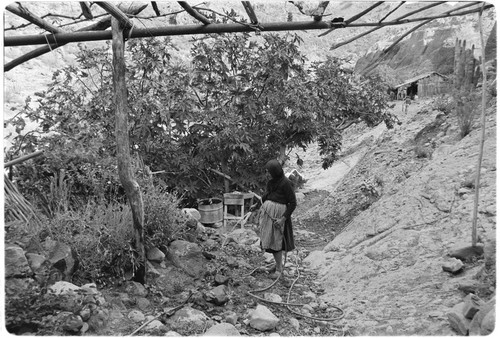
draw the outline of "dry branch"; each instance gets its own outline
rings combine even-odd
[[[79,1],[80,7],[81,7],[83,16],[87,19],[90,20],[94,18],[90,8],[90,3],[87,1],[81,1],[80,3]]]
[[[67,43],[62,43],[58,44],[50,44],[40,47],[21,56],[7,63],[4,67],[4,72],[6,72],[25,62],[42,55],[52,51],[57,48],[64,46]],[[88,26],[81,28],[76,31],[101,31],[105,30],[111,26],[111,19],[108,15],[103,19],[98,22]],[[134,15],[138,14],[145,9],[147,5],[138,5],[123,11],[130,15]]]
[[[203,15],[198,12],[198,11],[194,9],[188,4],[184,1],[178,1],[179,5],[189,14],[196,19],[201,22],[205,25],[211,24],[211,21]]]
[[[123,12],[115,5],[111,3],[107,2],[96,2],[96,4],[102,8],[112,16],[119,21],[120,25],[121,25],[122,29],[130,29],[133,27],[133,23],[124,12]]]
[[[139,38],[157,36],[166,36],[189,35],[217,33],[223,33],[250,32],[256,29],[251,25],[240,23],[235,24],[226,24],[192,25],[143,28],[135,28],[127,38]],[[4,36],[4,46],[8,47],[14,46],[40,44],[53,43],[64,43],[86,41],[111,40],[111,32],[107,31],[103,32],[78,32],[55,34],[38,35]],[[268,32],[276,31],[315,30],[328,29],[332,30],[332,25],[335,24],[322,21],[307,21],[303,22],[282,22],[260,23],[261,29]],[[481,9],[474,9],[467,11],[444,15],[438,15],[430,17],[387,22],[363,23],[352,23],[347,27],[367,27],[397,25],[447,17],[460,16],[478,12]],[[491,8],[495,5],[489,4],[484,6],[484,10]]]
[[[378,21],[380,22],[384,21],[387,17],[401,7],[406,1],[402,1],[399,5],[397,5],[394,9],[390,11],[381,19]]]
[[[377,7],[384,3],[384,1],[380,1],[371,6],[370,7],[345,21],[344,20],[344,25],[346,26],[353,22],[357,20],[371,11]],[[320,37],[328,34],[337,28],[335,27],[323,33],[318,36]]]
[[[7,5],[6,8],[8,11],[46,30],[52,33],[62,33],[65,31],[61,29],[52,25],[41,18],[32,13],[27,9],[18,3],[17,7],[13,5]]]
[[[258,20],[251,4],[249,1],[242,1],[243,6],[246,12],[250,19],[251,23],[255,25],[258,24]]]
[[[474,203],[473,213],[472,218],[473,218],[472,229],[472,246],[476,246],[477,242],[477,218],[479,199],[480,179],[481,167],[484,150],[485,135],[486,123],[486,80],[487,80],[485,63],[486,61],[486,56],[484,38],[482,23],[482,14],[484,6],[484,2],[478,17],[479,24],[479,28],[481,44],[482,60],[482,73],[483,78],[482,87],[482,94],[481,117],[481,133],[479,149],[479,153],[476,171]]]

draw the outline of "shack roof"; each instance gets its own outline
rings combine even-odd
[[[435,75],[439,76],[446,80],[448,80],[448,77],[437,72],[428,72],[414,77],[408,80],[403,83],[397,85],[393,88],[398,88],[403,86],[408,85],[412,83],[417,82],[422,79]]]

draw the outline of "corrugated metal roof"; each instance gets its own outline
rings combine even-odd
[[[398,88],[402,86],[410,84],[414,82],[416,82],[424,78],[426,78],[432,75],[437,75],[445,79],[448,79],[448,77],[439,73],[435,72],[427,72],[429,73],[422,74],[414,77],[406,81],[405,82],[395,86],[394,88]]]

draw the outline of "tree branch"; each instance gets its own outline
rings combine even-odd
[[[52,33],[64,33],[64,30],[57,27],[53,26],[41,18],[32,13],[20,4],[20,3],[16,3],[19,5],[16,7],[13,5],[7,5],[6,8],[8,11],[46,30]]]
[[[179,5],[189,14],[196,19],[201,22],[205,25],[211,24],[211,21],[203,15],[198,12],[198,11],[194,9],[188,4],[184,1],[178,1]]]

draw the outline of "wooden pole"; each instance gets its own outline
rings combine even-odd
[[[22,163],[23,162],[27,160],[38,156],[42,154],[43,154],[43,150],[42,150],[23,156],[11,161],[4,163],[4,168],[7,168],[16,164]]]
[[[485,52],[485,45],[483,39],[482,16],[482,10],[479,13],[479,27],[481,44],[482,56],[482,71],[483,75],[482,90],[481,122],[481,134],[479,152],[477,167],[477,173],[475,183],[475,188],[474,205],[472,219],[472,246],[476,246],[477,242],[477,218],[479,198],[480,180],[481,166],[482,162],[484,145],[485,139],[485,130],[486,116],[485,112],[486,100],[486,83]]]
[[[117,19],[111,18],[112,28],[113,71],[114,99],[116,121],[115,128],[117,147],[118,173],[122,184],[125,190],[132,211],[135,242],[135,249],[138,261],[138,265],[134,273],[134,281],[145,284],[146,280],[146,268],[144,240],[144,210],[142,197],[139,185],[133,176],[131,165],[131,161],[128,130],[128,114],[129,110],[127,102],[127,90],[125,80],[124,42],[123,29]]]

